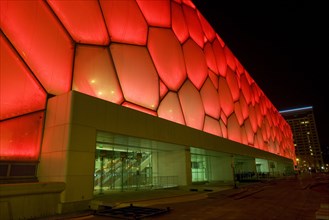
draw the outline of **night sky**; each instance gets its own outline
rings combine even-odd
[[[328,99],[329,82],[328,78],[329,51],[328,42],[329,12],[328,1],[316,0],[277,0],[257,1],[233,0],[217,1],[193,0],[194,4],[228,46],[268,98],[279,111],[299,107],[313,106],[318,133],[322,148],[329,146],[329,137],[328,127],[329,123],[328,110],[325,103]]]

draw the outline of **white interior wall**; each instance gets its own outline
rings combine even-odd
[[[178,151],[162,152],[158,152],[158,155],[157,159],[159,164],[161,164],[158,168],[158,176],[169,177],[177,177],[178,182],[176,183],[179,185],[186,185],[186,169],[185,164],[186,166],[185,159],[185,152],[184,150],[180,150]]]

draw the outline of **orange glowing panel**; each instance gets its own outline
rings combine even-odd
[[[264,143],[263,137],[261,132],[259,129],[256,133],[255,138],[257,139],[258,147],[259,149],[267,151],[268,150],[265,144]]]
[[[204,17],[198,10],[197,12],[197,16],[198,14],[199,18],[203,31],[204,32],[206,37],[207,37],[208,41],[212,42],[216,37],[216,33],[209,23],[208,22]]]
[[[265,118],[264,116],[264,128],[262,129],[265,129],[266,133],[267,140],[269,140],[271,137],[271,128],[269,123],[266,116]]]
[[[253,107],[256,103],[253,91],[252,90],[250,86],[251,96],[251,104]]]
[[[243,117],[243,119],[245,119],[249,117],[248,106],[243,95],[241,95],[239,100],[240,104]]]
[[[170,92],[169,91],[160,104],[158,109],[157,112],[159,117],[171,121],[184,125],[185,125],[184,117],[177,94],[178,93]]]
[[[218,40],[221,46],[221,47],[225,47],[225,43],[217,33],[216,35],[216,40]]]
[[[219,102],[218,93],[216,89],[210,79],[208,78],[202,87],[200,93],[206,114],[213,117],[217,119],[219,119],[220,113],[220,106]]]
[[[217,69],[216,59],[214,54],[213,49],[210,43],[208,42],[207,42],[204,47],[204,52],[207,64],[210,69],[218,75],[218,67]]]
[[[276,150],[277,154],[279,154],[281,156],[285,156],[284,150],[285,151],[282,147],[278,141],[279,140],[274,140],[273,142],[275,147],[273,148]],[[293,155],[292,157],[294,157]],[[295,156],[295,153],[294,154]]]
[[[279,116],[281,115],[278,116],[280,120],[279,121],[279,126],[278,126],[281,132],[280,131],[281,135],[285,135],[284,129],[285,125],[283,122],[284,121],[280,119],[283,119]]]
[[[269,102],[267,97],[266,97],[264,93],[262,93],[262,95],[260,99],[260,103],[262,106],[262,113],[265,115],[267,115],[269,109],[268,106],[268,102]]]
[[[229,66],[234,72],[236,69],[236,62],[235,57],[231,51],[227,46],[227,44],[224,48],[224,52],[226,57],[228,67]]]
[[[87,1],[83,0],[63,1],[48,0],[49,4],[59,18],[74,40],[79,43],[94,44],[101,45],[105,45],[109,44],[109,37],[106,28],[101,10],[99,4],[97,0],[91,0]]]
[[[178,93],[184,116],[185,120],[187,126],[197,129],[202,130],[203,128],[205,113],[201,97],[198,91],[189,80],[187,80],[179,91]]]
[[[257,123],[258,127],[261,127],[263,120],[263,115],[261,113],[260,109],[259,104],[255,104],[255,105],[254,107],[257,120]]]
[[[248,105],[251,103],[252,96],[250,86],[248,82],[247,78],[245,74],[244,74],[240,76],[240,81],[242,93],[244,96],[245,100]]]
[[[258,129],[257,118],[256,112],[253,106],[251,105],[249,105],[249,117],[253,132],[256,133],[257,129]]]
[[[203,51],[202,50],[193,40],[189,39],[188,41],[184,43],[183,47],[183,51],[185,59],[186,66],[187,72],[188,77],[190,80],[198,90],[200,89],[208,75],[208,70],[206,62]]]
[[[243,95],[241,93],[241,87],[240,78],[241,74],[238,73],[237,68],[234,72],[234,76],[235,75],[239,90],[240,90],[240,95],[239,96]]]
[[[67,33],[63,28],[61,24],[50,9],[46,2],[42,1],[0,1],[1,29],[13,45],[41,83],[48,93],[56,95],[69,91],[71,86],[73,51],[73,43]]]
[[[133,103],[125,102],[122,105],[122,106],[136,110],[140,112],[142,112],[155,116],[157,116],[156,112],[153,111],[142,107],[134,104]]]
[[[1,33],[0,36],[0,120],[2,120],[24,114],[29,113],[40,110],[45,109],[47,95],[43,88],[39,84],[30,71],[22,61],[18,55],[5,39]]]
[[[156,28],[150,28],[149,32],[148,47],[150,53],[159,75],[161,79],[166,85],[170,90],[177,91],[181,86],[186,78],[186,72],[185,63],[181,46],[177,39],[173,33],[170,29]]]
[[[218,70],[220,75],[224,77],[226,76],[226,72],[227,66],[226,59],[223,48],[222,47],[217,39],[212,43],[213,50],[215,57],[217,65]]]
[[[219,121],[222,133],[222,137],[227,138],[227,128],[223,121],[221,120]]]
[[[262,134],[263,140],[267,142],[268,141],[268,137],[267,134],[265,120],[264,122],[260,128]]]
[[[288,138],[292,138],[293,136],[292,132],[290,128],[290,125],[287,123],[285,123],[285,125],[283,129],[284,135]]]
[[[170,27],[171,22],[170,13],[170,1],[168,0],[157,0],[149,1],[141,0],[137,0],[137,4],[138,4],[149,25],[152,26],[166,27]]]
[[[260,95],[259,103],[262,115],[266,115],[267,114],[266,101],[266,96],[262,93],[261,97]]]
[[[269,99],[265,96],[264,99],[265,97],[264,101],[267,109],[270,109],[272,106],[272,104]]]
[[[190,0],[181,0],[182,2],[183,3],[188,6],[194,9],[196,8],[192,1]]]
[[[20,160],[37,161],[38,159],[40,150],[42,133],[44,118],[44,111],[35,113],[3,121],[0,122],[0,147],[0,160]]]
[[[251,86],[252,83],[256,83],[255,82],[251,77],[247,70],[245,70],[245,74],[248,81]]]
[[[219,136],[221,137],[222,135],[221,128],[219,123],[218,120],[216,120],[208,116],[207,117],[206,115],[205,120],[203,131],[214,135]]]
[[[227,68],[226,78],[227,82],[227,83],[231,91],[232,95],[233,101],[235,101],[239,100],[240,96],[240,89],[238,84],[238,80],[237,79],[236,74],[231,68]]]
[[[232,94],[225,78],[221,77],[219,79],[219,87],[218,92],[219,90],[219,95],[220,107],[227,117],[234,111],[234,104]]]
[[[246,131],[244,126],[242,126],[241,129],[241,143],[247,145],[248,145],[248,139]]]
[[[147,40],[147,31],[148,27],[143,15],[138,6],[135,0],[114,0],[110,1],[106,0],[100,0],[100,3],[108,30],[111,37],[111,41],[141,45],[145,45]]]
[[[244,123],[245,130],[247,135],[247,139],[249,144],[252,145],[254,144],[254,136],[255,134],[252,128],[252,126],[249,119],[246,119]]]
[[[256,83],[253,83],[251,86],[251,88],[255,102],[255,103],[259,103],[261,92],[259,88]]]
[[[223,121],[224,124],[227,125],[227,116],[223,113],[225,112],[221,111],[220,116],[220,120]]]
[[[244,73],[244,67],[243,66],[235,56],[236,69],[238,74],[240,75]]]
[[[160,99],[161,99],[167,94],[168,90],[168,89],[164,83],[160,80]]]
[[[184,5],[182,6],[184,15],[186,19],[186,22],[188,27],[189,33],[192,39],[202,48],[203,48],[204,44],[204,33],[203,33],[201,24],[196,10],[190,7]]]
[[[208,75],[211,80],[213,84],[217,91],[218,88],[218,85],[219,79],[218,75],[217,75],[213,72],[210,70],[208,70]]]
[[[185,19],[181,6],[175,3],[176,2],[171,2],[172,23],[172,29],[181,44],[182,43],[186,41],[186,40],[189,36],[189,34]]]
[[[242,142],[242,138],[241,129],[239,123],[235,114],[233,113],[228,119],[227,131],[228,135],[228,139],[241,143]]]
[[[113,58],[114,62],[117,72],[120,84],[126,101],[139,105],[148,109],[154,110],[157,109],[159,102],[159,79],[155,68],[146,47],[135,46],[131,45],[121,44],[111,44],[110,48]]]
[[[255,134],[254,143],[252,147],[259,149],[260,149],[260,148],[257,137],[256,136]]]
[[[278,114],[276,113],[278,113],[276,109],[274,107],[270,110],[272,110],[270,114],[272,115],[273,124],[276,126],[278,126],[279,122]]]
[[[275,154],[278,154],[279,152],[276,146],[273,141],[274,140],[270,140],[268,143],[268,147],[269,151]]]
[[[265,114],[266,119],[269,123],[270,127],[274,126],[273,125],[272,117],[270,111],[270,109],[266,115]]]
[[[234,105],[234,112],[236,116],[240,126],[243,125],[244,120],[242,110],[241,111],[241,106],[239,102],[236,102]]]
[[[114,67],[112,62],[112,58],[109,52],[109,47],[99,47],[93,46],[77,45],[76,51],[73,80],[73,90],[75,90],[92,96],[112,102],[120,105],[123,101],[123,96]]]
[[[273,125],[271,128],[271,139],[274,140],[276,139],[275,135],[275,131]]]

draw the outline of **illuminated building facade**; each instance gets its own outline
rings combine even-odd
[[[285,118],[291,127],[293,135],[294,145],[295,145],[296,159],[298,163],[298,167],[302,172],[317,171],[324,171],[324,166],[323,157],[315,121],[314,117],[313,106],[292,109],[280,111],[281,115]]]
[[[0,192],[3,199],[2,210],[10,209],[9,201],[23,209],[22,200],[16,199],[22,194],[31,196],[23,198],[31,207],[39,207],[37,211],[33,208],[15,211],[13,218],[23,218],[23,213],[30,216],[47,215],[56,212],[62,213],[87,208],[95,193],[106,191],[178,186],[207,182],[234,182],[237,175],[250,174],[250,179],[258,174],[281,175],[292,172],[295,162],[295,153],[290,126],[279,113],[231,51],[190,0],[156,1],[129,0],[125,1],[49,1],[1,1],[1,73],[1,140],[0,160],[2,189],[9,188]]]

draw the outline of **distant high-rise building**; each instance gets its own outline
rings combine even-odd
[[[298,108],[280,111],[281,114],[286,120],[291,127],[293,136],[298,167],[301,171],[321,171],[324,165],[322,153],[315,120],[312,106],[307,106],[309,107]]]

